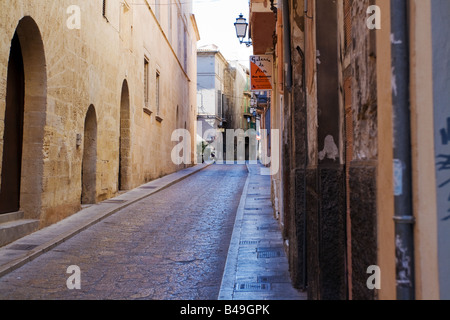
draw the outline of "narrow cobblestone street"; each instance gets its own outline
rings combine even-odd
[[[17,301],[112,301],[115,308],[119,301],[162,302],[163,312],[148,313],[170,319],[211,317],[280,319],[304,312],[303,301],[333,301],[450,300],[450,0],[136,0],[56,1],[34,0],[0,0],[0,300],[9,308]],[[37,308],[22,308],[36,318]],[[279,301],[291,301],[292,310],[284,307]],[[319,313],[336,309],[320,308]]]
[[[0,279],[0,299],[87,299],[134,299],[175,300],[214,300],[218,297],[237,209],[247,175],[246,165],[214,165],[166,189],[123,209]],[[70,275],[65,272],[70,265],[80,266],[81,274],[81,290],[68,290],[66,282]]]

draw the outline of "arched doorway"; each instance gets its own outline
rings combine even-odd
[[[44,128],[46,120],[47,84],[46,63],[43,43],[41,34],[37,25],[31,17],[24,17],[19,23],[12,39],[8,65],[4,132],[0,134],[3,139],[2,167],[1,168],[2,174],[0,192],[0,214],[13,212],[21,210],[25,213],[25,217],[31,219],[38,219],[41,211],[42,195]]]
[[[97,152],[97,119],[95,109],[92,104],[88,109],[85,120],[84,129],[83,159],[82,162],[82,187],[81,204],[94,204],[96,201],[96,186]]]
[[[121,96],[120,117],[120,140],[119,165],[118,188],[119,191],[124,190],[129,190],[131,187],[130,183],[131,169],[131,157],[130,150],[131,146],[130,119],[130,105],[129,90],[128,85],[125,79],[122,86]]]
[[[24,104],[24,73],[22,53],[18,36],[16,32],[12,41],[8,67],[6,103],[5,117],[4,140],[1,181],[0,200],[0,213],[6,213],[19,211],[20,207],[20,187],[22,159]]]

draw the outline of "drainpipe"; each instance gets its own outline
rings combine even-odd
[[[292,85],[292,71],[291,52],[291,48],[290,25],[290,19],[289,0],[283,0],[282,5],[283,5],[282,9],[283,19],[283,42],[284,49],[283,47],[284,54],[285,88],[290,92]]]
[[[415,300],[414,269],[414,238],[413,234],[414,220],[412,205],[412,180],[411,149],[410,96],[409,41],[408,0],[391,0],[391,38],[392,60],[392,90],[394,125],[394,179],[395,213],[394,217],[395,225],[396,265],[397,300]]]
[[[302,259],[302,278],[301,283],[302,289],[307,289],[307,271],[306,258],[307,260],[306,251],[306,243],[307,221],[306,214],[307,210],[306,201],[306,192],[307,186],[306,173],[306,169],[308,165],[308,140],[306,136],[305,138],[304,166],[303,182],[302,180],[303,188],[305,194],[303,194],[303,221],[303,245],[302,249],[303,254]],[[298,45],[296,49],[301,57],[302,61],[302,78],[303,102],[305,106],[307,106],[306,81],[306,74],[305,65],[306,67],[305,54]]]

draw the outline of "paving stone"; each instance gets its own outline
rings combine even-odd
[[[306,295],[294,289],[290,281],[287,259],[283,251],[283,244],[278,223],[274,218],[270,194],[270,176],[260,176],[261,165],[213,165],[173,185],[183,172],[171,177],[164,177],[99,205],[87,207],[79,214],[69,218],[62,224],[55,225],[38,232],[17,243],[23,246],[39,245],[35,250],[43,251],[38,257],[0,278],[0,299],[49,300],[96,300],[100,299],[153,300],[213,300],[217,299],[252,300],[305,300]],[[65,284],[69,276],[66,272],[69,265],[78,265],[81,271],[81,290],[69,290]],[[30,252],[1,248],[0,253],[0,265],[19,258]],[[131,205],[105,216],[105,210],[111,210],[125,203],[131,201]],[[66,236],[82,224],[90,225],[75,235]],[[282,253],[269,257],[257,257],[260,253],[272,251]],[[48,247],[59,233],[56,245]],[[230,273],[230,265],[235,270]],[[146,196],[155,191],[159,193]]]
[[[290,279],[288,262],[284,250],[280,227],[273,215],[270,193],[271,187],[270,176],[260,176],[262,165],[247,165],[250,173],[245,186],[238,211],[221,288],[219,299],[224,300],[306,300],[307,296],[293,287]],[[260,281],[265,278],[269,281]]]
[[[0,299],[47,299],[54,300],[77,299],[89,300],[106,299],[199,300],[216,300],[218,295],[237,209],[244,184],[248,173],[246,167],[241,165],[230,166],[214,165],[184,180],[121,210],[81,232],[30,262],[0,278]],[[70,265],[79,265],[81,272],[81,290],[68,290],[66,282],[70,275],[65,272]]]

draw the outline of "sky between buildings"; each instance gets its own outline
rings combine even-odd
[[[198,43],[198,47],[210,44],[214,44],[218,46],[225,59],[233,61],[238,60],[244,66],[249,67],[249,56],[252,55],[252,47],[248,48],[245,44],[240,44],[236,34],[234,24],[240,13],[249,21],[249,0],[193,0],[193,12],[195,15],[201,39]]]

